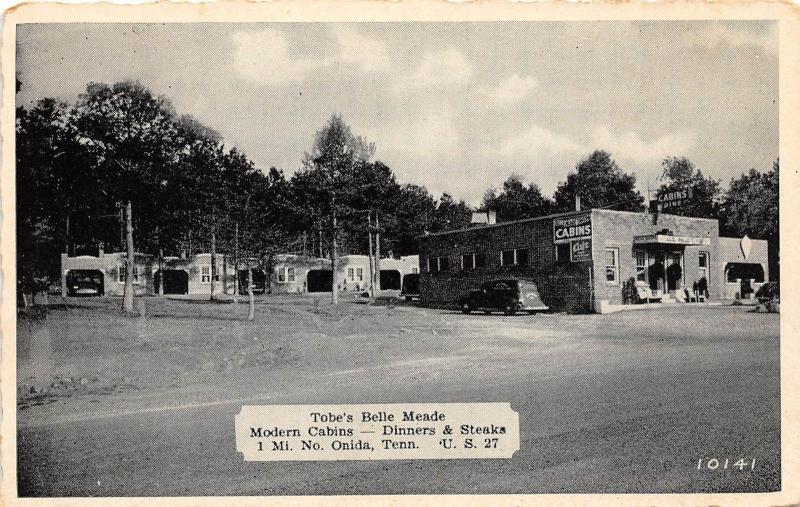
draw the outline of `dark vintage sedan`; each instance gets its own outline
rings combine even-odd
[[[550,310],[540,298],[536,284],[530,281],[511,279],[503,279],[484,283],[480,289],[474,290],[461,298],[458,302],[460,308],[463,313],[468,314],[473,311],[482,311],[488,314],[494,311],[501,311],[506,315],[512,315],[520,311],[533,312]]]

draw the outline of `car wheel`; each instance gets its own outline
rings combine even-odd
[[[406,296],[405,299],[405,301],[409,303],[412,302],[412,297],[408,296]]]
[[[469,303],[464,303],[461,309],[463,314],[470,314],[471,310]]]
[[[503,314],[508,316],[513,315],[516,313],[516,308],[513,304],[508,304],[504,306]]]
[[[486,310],[483,312],[487,315],[491,315],[491,311],[490,310]]]

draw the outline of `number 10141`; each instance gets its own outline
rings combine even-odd
[[[748,459],[742,458],[734,461],[734,460],[726,458],[699,458],[697,464],[697,470],[725,470],[730,469],[742,471],[747,470],[755,470],[756,458]]]

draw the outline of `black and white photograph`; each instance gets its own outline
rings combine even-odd
[[[781,274],[794,259],[781,256],[779,190],[781,128],[779,19],[732,19],[286,21],[248,18],[236,22],[84,21],[16,22],[12,62],[3,62],[6,86],[13,77],[14,130],[7,125],[3,196],[14,203],[8,251],[14,323],[2,354],[13,368],[3,401],[16,426],[2,440],[16,451],[6,494],[16,498],[249,497],[369,495],[654,494],[778,493],[787,489],[781,374],[797,364],[781,360]]]

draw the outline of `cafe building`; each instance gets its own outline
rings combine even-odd
[[[591,312],[607,313],[642,303],[680,304],[749,297],[768,279],[767,242],[745,238],[720,238],[718,220],[654,213],[643,213],[593,209],[500,223],[479,224],[460,230],[429,234],[420,238],[420,301],[423,306],[449,308],[463,295],[493,279],[516,278],[536,283],[542,301],[554,311]],[[631,287],[637,295],[631,298]]]

